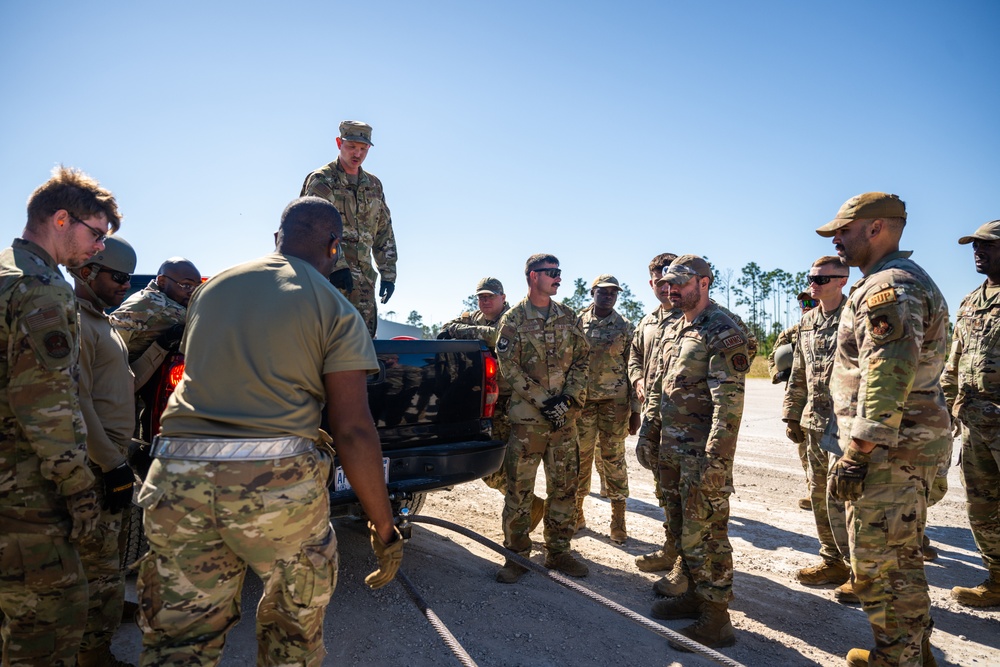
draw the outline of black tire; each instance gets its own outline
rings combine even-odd
[[[121,542],[121,565],[123,569],[134,563],[148,551],[149,547],[143,529],[143,510],[137,506],[131,504],[128,509],[123,510],[129,514],[122,527],[123,535]]]
[[[410,498],[401,500],[392,500],[392,508],[394,515],[398,515],[403,508],[409,509],[409,515],[416,515],[422,508],[426,499],[426,493],[422,492],[415,492]]]

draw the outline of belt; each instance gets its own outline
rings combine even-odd
[[[313,441],[300,436],[285,436],[276,438],[236,439],[180,438],[155,436],[152,454],[154,458],[200,461],[221,460],[270,460],[300,455],[315,450],[315,445]]]

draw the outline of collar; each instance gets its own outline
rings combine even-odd
[[[11,247],[18,249],[23,250],[35,255],[40,259],[48,266],[58,272],[58,265],[52,257],[40,246],[33,242],[20,238],[15,238]]]

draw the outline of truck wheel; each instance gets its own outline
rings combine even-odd
[[[426,499],[426,493],[420,492],[412,493],[412,498],[392,501],[392,508],[394,515],[398,515],[403,508],[407,508],[412,516],[416,514],[422,509]]]
[[[134,563],[148,551],[149,547],[143,529],[143,512],[141,508],[131,504],[125,511],[129,513],[128,519],[124,521],[122,528],[123,534],[121,542],[121,565],[123,569]]]

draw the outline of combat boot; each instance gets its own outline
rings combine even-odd
[[[508,559],[503,567],[496,573],[496,581],[500,583],[509,584],[515,583],[529,570],[512,560]]]
[[[669,573],[657,581],[653,585],[653,589],[656,594],[668,597],[674,597],[682,595],[691,588],[693,591],[693,582],[689,571],[682,557],[678,557],[675,562],[673,567]]]
[[[97,648],[84,651],[80,651],[77,655],[77,663],[78,667],[137,667],[132,663],[119,660],[111,651],[110,644],[104,644]]]
[[[692,589],[682,595],[654,602],[651,609],[651,616],[658,619],[671,620],[688,618],[695,619],[700,618],[702,607],[702,600],[696,596]]]
[[[924,561],[935,561],[938,557],[938,552],[930,543],[928,536],[924,533],[921,551],[922,551],[922,557]]]
[[[703,600],[701,604],[701,613],[695,623],[680,629],[679,633],[709,648],[717,648],[733,646],[736,642],[735,635],[728,611],[728,604],[724,602],[715,602]],[[667,642],[674,648],[681,651],[690,652],[690,650],[678,643],[671,641]]]
[[[535,496],[532,501],[530,513],[530,522],[529,533],[533,531],[543,519],[544,515],[545,502],[542,498]]]
[[[989,607],[1000,606],[1000,573],[990,572],[990,576],[982,583],[973,588],[955,586],[951,592],[951,597],[960,604],[972,607]]]
[[[810,498],[801,498],[798,502],[799,508],[806,511],[812,511],[812,503]]]
[[[853,582],[849,580],[834,590],[834,596],[837,601],[843,604],[859,604],[861,601],[853,589]]]
[[[627,539],[626,521],[625,516],[626,500],[613,500],[611,504],[612,506],[612,517],[610,527],[610,539],[617,544],[624,544]]]
[[[653,552],[636,557],[635,562],[638,569],[644,572],[653,572],[667,570],[675,566],[675,562],[681,558],[665,543],[664,548]]]
[[[586,577],[589,572],[588,566],[582,561],[577,559],[570,552],[564,552],[553,556],[547,554],[544,564],[546,568],[556,570],[569,576],[579,578]]]
[[[852,648],[847,655],[846,660],[847,667],[868,667],[870,658],[870,651],[865,649],[856,648]],[[921,644],[922,652],[922,667],[937,667],[936,659],[931,652],[929,638],[925,638]]]
[[[578,497],[576,504],[576,524],[575,531],[579,531],[586,528],[586,523],[583,509],[584,499],[583,497]]]
[[[818,586],[830,584],[840,585],[850,580],[851,568],[842,561],[825,561],[820,564],[798,570],[796,574],[796,580],[800,583],[807,586]]]

